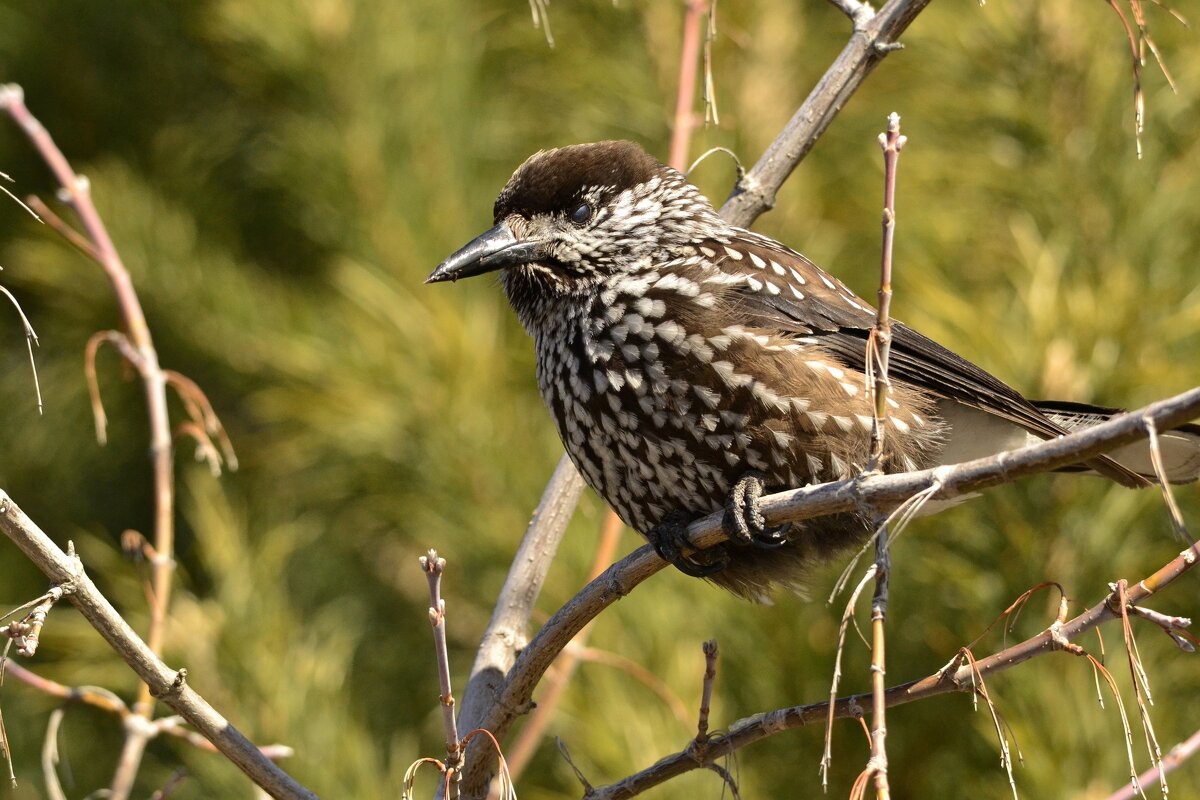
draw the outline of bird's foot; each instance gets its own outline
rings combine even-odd
[[[790,523],[775,527],[768,527],[760,507],[760,501],[765,485],[764,477],[758,472],[747,472],[735,483],[730,492],[723,519],[723,526],[731,540],[763,549],[775,549],[787,543]]]
[[[685,554],[684,549],[689,547],[687,536],[687,527],[693,517],[685,511],[677,510],[670,513],[645,535],[659,557],[666,561],[685,574],[692,577],[706,577],[721,571],[729,563],[729,556],[722,545]]]

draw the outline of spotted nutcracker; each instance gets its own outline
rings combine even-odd
[[[589,485],[676,566],[751,599],[764,600],[775,586],[798,588],[808,565],[870,534],[869,519],[847,513],[777,529],[766,528],[756,503],[760,494],[852,476],[868,461],[873,416],[865,372],[866,345],[875,310],[838,280],[796,252],[767,237],[729,225],[687,179],[630,142],[608,141],[538,152],[517,169],[494,203],[494,227],[446,259],[427,279],[433,283],[497,271],[508,300],[535,343],[538,384],[567,452]],[[1064,402],[1031,402],[987,372],[905,325],[894,322],[883,468],[890,472],[916,470],[993,454],[1108,419],[1117,410]],[[1077,467],[1129,486],[1145,486],[1152,474],[1147,446],[1132,444]],[[1200,478],[1200,425],[1187,425],[1160,436],[1169,481],[1184,482]],[[724,508],[731,541],[714,549],[682,555],[680,538],[686,521]]]

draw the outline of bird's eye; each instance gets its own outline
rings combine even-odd
[[[569,217],[572,223],[579,225],[583,225],[591,220],[593,213],[592,207],[586,203],[581,203],[570,212]]]

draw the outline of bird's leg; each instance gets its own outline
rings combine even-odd
[[[707,577],[725,568],[729,561],[729,557],[722,545],[684,555],[683,548],[688,545],[687,534],[687,526],[695,517],[684,510],[680,509],[672,512],[645,534],[658,556],[685,574],[692,577]]]
[[[765,549],[774,549],[787,543],[787,535],[790,529],[790,523],[772,528],[767,527],[765,519],[760,508],[760,500],[765,486],[764,477],[758,472],[746,472],[733,486],[726,504],[723,520],[723,525],[731,540]]]

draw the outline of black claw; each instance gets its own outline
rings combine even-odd
[[[693,517],[686,512],[678,510],[669,514],[657,525],[646,534],[657,555],[683,573],[691,577],[707,577],[723,570],[729,561],[729,556],[721,545],[684,556],[683,549],[687,542],[687,527]]]
[[[790,530],[790,523],[772,528],[768,527],[760,508],[760,501],[765,485],[763,475],[749,471],[732,486],[723,519],[724,528],[732,540],[763,549],[775,549],[787,543],[787,535]]]

